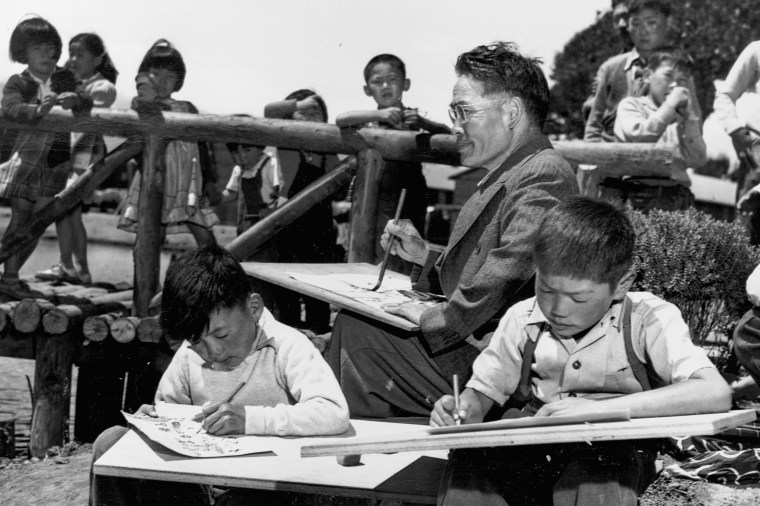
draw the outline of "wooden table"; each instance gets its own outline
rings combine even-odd
[[[360,274],[379,275],[379,267],[368,263],[305,264],[301,263],[282,263],[242,262],[243,268],[248,275],[326,302],[408,331],[415,331],[420,330],[418,326],[405,319],[342,295],[293,278],[287,273],[294,272],[311,275],[333,274],[337,275]],[[408,276],[386,270],[385,276],[389,278],[404,279],[408,280]]]
[[[724,413],[632,419],[627,421],[549,426],[429,435],[428,428],[418,427],[403,433],[397,433],[330,441],[302,447],[302,456],[353,455],[364,455],[372,453],[440,450],[446,449],[585,442],[672,437],[694,435],[713,435],[734,427],[754,421],[756,416],[755,410],[737,410]]]
[[[224,487],[234,487],[309,493],[338,496],[405,501],[435,505],[439,480],[445,463],[447,451],[434,451],[363,456],[359,466],[347,467],[339,465],[335,457],[300,458],[296,455],[289,457],[263,454],[217,458],[193,458],[179,455],[149,440],[132,429],[94,464],[94,474],[180,482],[209,484]],[[404,424],[363,421],[351,421],[359,437],[380,433],[405,433],[416,426]]]

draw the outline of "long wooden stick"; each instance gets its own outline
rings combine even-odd
[[[381,286],[391,252],[397,242],[397,238],[394,234],[390,239],[388,248],[385,252],[377,283],[370,291],[376,291]],[[402,188],[393,220],[394,225],[398,224],[398,222],[404,203],[406,196],[406,188]]]

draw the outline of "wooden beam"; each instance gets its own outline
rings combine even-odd
[[[427,162],[459,165],[455,135],[431,135],[423,133],[365,128],[357,129],[341,129],[331,124],[272,119],[232,117],[206,114],[164,113],[157,121],[142,121],[134,111],[97,108],[85,115],[74,115],[55,106],[48,115],[33,124],[17,123],[0,117],[0,128],[35,129],[46,131],[79,131],[121,136],[144,135],[191,140],[200,139],[223,142],[238,142],[277,146],[289,149],[301,149],[331,153],[355,154],[365,149],[376,149],[385,159]],[[591,143],[580,141],[555,141],[554,146],[563,156],[577,163],[611,166],[632,175],[669,175],[674,160],[680,157],[677,145],[667,145],[615,143]]]
[[[242,260],[249,256],[288,225],[322,201],[331,196],[350,183],[356,168],[356,161],[353,157],[344,161],[332,170],[308,186],[267,217],[259,221],[227,245],[227,249],[238,259]]]
[[[381,154],[374,150],[364,150],[357,155],[358,168],[354,186],[351,214],[350,233],[348,257],[348,263],[354,263],[365,262],[375,264],[377,260],[375,253],[376,234],[382,231],[376,231],[376,224],[378,185],[384,162]]]
[[[159,137],[152,135],[144,139],[143,162],[141,172],[141,187],[138,205],[138,230],[134,248],[134,286],[133,313],[137,316],[148,316],[150,300],[155,294],[158,287],[160,271],[160,250],[163,240],[161,217],[163,198],[164,166],[163,160],[164,144]]]

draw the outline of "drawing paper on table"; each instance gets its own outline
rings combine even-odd
[[[198,432],[201,423],[186,417],[172,417],[160,416],[156,418],[142,415],[133,415],[122,412],[128,423],[137,429],[150,439],[177,453],[192,457],[216,457],[268,452],[281,453],[291,453],[295,450],[288,448],[295,444],[290,440],[276,437],[244,436],[217,436],[208,434],[204,431]]]
[[[598,423],[630,420],[630,409],[624,409],[590,412],[582,414],[572,415],[529,417],[506,419],[489,422],[430,428],[427,430],[431,434],[443,434],[508,429],[564,425],[583,423]]]
[[[412,302],[427,305],[434,305],[438,301],[431,297],[427,301],[418,295],[410,296],[414,291],[408,278],[395,277],[393,272],[387,272],[380,288],[376,291],[369,290],[377,283],[377,276],[365,274],[307,274],[295,272],[288,272],[288,275],[297,280],[334,293],[344,296],[373,307],[380,309],[387,304],[407,303]]]

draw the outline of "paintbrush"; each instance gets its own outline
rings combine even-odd
[[[388,247],[385,252],[384,258],[381,267],[377,284],[369,291],[376,291],[381,286],[391,251],[394,247],[398,239],[396,235],[391,235]],[[398,224],[398,222],[403,206],[406,194],[406,190],[404,187],[401,191],[394,218],[394,224]]]

